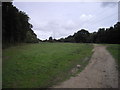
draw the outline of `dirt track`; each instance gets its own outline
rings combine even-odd
[[[60,85],[53,86],[53,88],[118,88],[118,72],[116,68],[116,64],[114,59],[113,58],[106,49],[106,47],[105,46],[95,45],[94,50],[94,52],[89,64],[88,65],[82,72],[75,77],[72,77],[68,80],[64,82],[59,84]]]

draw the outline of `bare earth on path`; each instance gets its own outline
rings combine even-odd
[[[118,70],[116,69],[116,65],[117,66],[115,61],[108,51],[107,51],[105,46],[97,45],[95,45],[94,48],[94,52],[89,63],[86,67],[81,73],[74,77],[72,77],[68,80],[61,83],[57,85],[53,86],[53,88],[118,88]]]

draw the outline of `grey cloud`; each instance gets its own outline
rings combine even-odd
[[[117,3],[119,2],[102,2],[101,6],[104,7],[112,7],[117,6]]]
[[[37,34],[37,32],[42,33],[44,34],[41,36],[44,40],[45,38],[43,37],[47,37],[47,38],[52,35],[52,37],[55,37],[56,39],[70,35],[75,31],[77,26],[76,22],[72,21],[73,20],[63,21],[65,22],[57,20],[51,20],[53,21],[49,21],[45,24],[47,25],[41,26],[43,25],[39,25],[38,27],[34,27],[33,29]],[[46,34],[48,33],[51,35]],[[37,35],[39,36],[42,34]],[[34,25],[36,26],[38,25]]]
[[[32,28],[35,30],[46,31],[51,31],[56,30],[54,31],[63,30],[71,30],[75,28],[77,26],[73,24],[75,23],[74,22],[64,21],[65,22],[59,21],[55,20],[57,21],[52,20],[54,21],[48,21],[50,22],[46,23],[47,24],[43,26],[41,25],[37,26],[38,25],[33,25],[36,27]],[[69,23],[68,24],[68,22],[69,22]]]

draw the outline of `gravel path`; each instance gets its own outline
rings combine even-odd
[[[108,51],[107,51],[105,46],[95,45],[94,50],[93,56],[91,58],[90,62],[84,70],[79,74],[75,77],[71,77],[70,79],[59,84],[60,85],[53,86],[53,88],[118,88],[118,72],[116,68],[117,65],[116,65],[115,61]]]

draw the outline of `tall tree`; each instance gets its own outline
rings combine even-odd
[[[86,30],[83,29],[74,34],[75,41],[78,43],[82,42],[83,43],[88,42],[89,32]]]
[[[52,42],[53,41],[52,37],[49,37],[49,42]]]
[[[30,37],[32,38],[29,38],[30,39],[32,39],[34,36],[34,38],[33,42],[35,42],[34,40],[37,40],[36,34],[34,33],[32,29],[32,25],[27,21],[29,21],[29,17],[28,16],[25,12],[19,11],[16,7],[12,5],[12,2],[3,2],[2,5],[2,23],[3,21],[2,28],[3,29],[2,33],[3,39],[2,37],[3,41],[3,44],[10,43],[15,44],[13,43],[18,43],[27,42],[27,40],[30,41],[31,41],[33,40],[29,40],[28,39],[28,37],[32,36]],[[27,34],[30,33],[31,35]],[[26,35],[30,35],[28,36]]]

